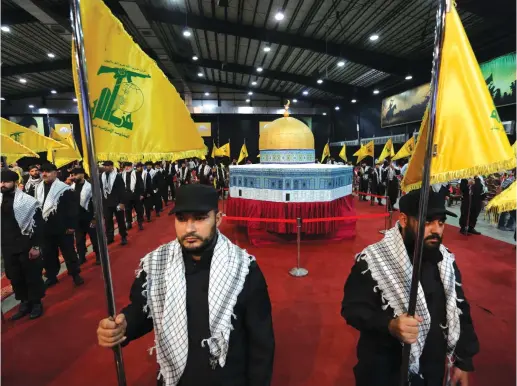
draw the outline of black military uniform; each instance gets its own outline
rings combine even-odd
[[[84,203],[81,202],[81,197],[83,189],[87,188],[91,192],[91,186],[89,182],[85,180],[79,181],[76,180],[72,187],[77,203],[79,206],[79,218],[77,227],[75,233],[76,246],[80,264],[86,263],[86,254],[87,250],[86,245],[86,235],[89,235],[92,246],[96,256],[96,264],[100,264],[97,236],[94,225],[95,221],[95,217],[91,193],[89,195],[89,199]],[[73,174],[85,174],[84,168],[75,168],[70,172]]]
[[[144,185],[144,205],[146,218],[149,223],[151,220],[151,214],[152,210],[155,205],[155,187],[153,181],[153,177],[155,172],[152,168],[153,165],[152,162],[146,162],[145,166],[147,169],[142,172],[142,178]],[[160,214],[157,210],[156,212],[157,218]]]
[[[400,169],[390,164],[391,161],[385,161],[384,166],[382,170],[382,181],[386,187],[386,194],[389,198],[388,206],[388,210],[390,211],[394,210],[394,206],[397,201],[399,193],[399,181],[397,177],[400,173]]]
[[[370,189],[370,193],[376,195],[383,195],[384,187],[382,182],[379,168],[377,166],[373,167],[370,167],[368,171]],[[382,199],[377,196],[378,205],[382,205]],[[370,201],[374,202],[376,198],[372,196]]]
[[[10,280],[15,297],[21,304],[17,313],[10,320],[17,320],[30,313],[30,318],[34,319],[42,315],[43,310],[41,300],[45,295],[45,288],[42,276],[43,263],[41,255],[36,258],[30,258],[29,252],[33,247],[35,251],[40,248],[42,241],[43,222],[40,205],[36,200],[19,190],[15,184],[11,192],[2,187],[1,218],[1,246],[6,276]],[[16,215],[18,211],[32,211],[27,218],[32,218],[33,224],[21,224],[24,230],[20,228]],[[2,182],[18,182],[18,174],[9,170],[2,170],[0,178]],[[22,195],[16,199],[15,195]]]
[[[168,204],[168,194],[167,190],[168,188],[166,171],[162,167],[162,162],[156,162],[155,167],[156,173],[153,179],[155,182],[155,186],[158,191],[156,195],[157,199],[156,200],[157,209],[159,207],[160,212],[163,208],[163,203],[166,207]]]
[[[101,190],[103,193],[103,205],[104,217],[106,225],[106,230],[107,242],[109,244],[114,242],[114,225],[113,216],[115,216],[117,221],[119,233],[121,237],[121,245],[127,245],[127,234],[126,225],[124,217],[124,211],[120,208],[119,204],[125,204],[125,192],[124,183],[120,174],[119,175],[115,169],[110,173],[106,172],[101,174]],[[113,185],[110,190],[109,184],[110,178],[112,173],[115,173]],[[103,165],[108,167],[113,166],[113,161],[105,161]]]
[[[473,185],[469,185],[467,179],[462,179],[460,183],[460,188],[462,195],[461,210],[460,208],[461,213],[459,221],[460,229],[460,233],[467,235],[469,234],[478,235],[482,234],[475,229],[477,220],[482,208],[482,203],[485,196],[484,187],[480,178],[476,176]]]
[[[167,164],[166,169],[167,167],[167,177],[166,175],[167,181],[167,186],[169,187],[171,200],[175,200],[175,192],[176,188],[175,184],[175,180],[177,177],[177,165],[176,161],[171,163]]]
[[[367,199],[366,195],[368,192],[369,182],[369,178],[368,174],[369,168],[364,162],[358,172],[358,176],[360,177],[359,188],[359,192],[364,193],[364,194],[359,197],[360,202],[361,200],[366,201]]]
[[[138,228],[143,231],[144,212],[143,201],[142,197],[144,196],[144,186],[141,173],[132,170],[121,172],[121,174],[125,185],[126,202],[125,209],[125,216],[127,229],[131,229],[133,217],[132,212],[134,207],[137,216]],[[131,183],[133,172],[135,176],[135,185],[131,191]],[[124,167],[131,166],[131,163],[125,163]]]
[[[74,233],[77,228],[79,216],[78,210],[79,206],[72,191],[69,186],[64,187],[65,184],[57,179],[53,181],[44,178],[44,182],[37,187],[36,192],[36,198],[40,203],[42,207],[43,219],[45,220],[44,229],[44,236],[43,259],[47,279],[45,283],[48,288],[58,283],[57,276],[60,270],[59,251],[60,250],[65,261],[68,273],[73,279],[75,285],[80,285],[84,283],[83,279],[79,276],[80,270],[78,258],[74,244]],[[57,168],[52,164],[46,164],[42,166],[42,172],[57,173]],[[57,205],[54,211],[46,214],[46,206],[53,204],[47,200],[57,200]],[[54,197],[54,192],[50,197],[49,194],[54,184],[57,184],[55,188],[64,191],[58,198]]]
[[[197,167],[197,173],[199,180],[201,184],[209,185],[210,183],[211,168],[207,165],[206,160],[203,160],[201,164]],[[207,173],[205,172],[208,171]]]

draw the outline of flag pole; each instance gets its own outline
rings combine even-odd
[[[427,210],[430,188],[430,180],[431,164],[434,153],[434,146],[433,144],[436,120],[436,112],[439,76],[443,42],[445,31],[445,15],[451,5],[450,0],[438,0],[438,7],[436,21],[436,28],[431,86],[430,113],[429,125],[423,169],[422,184],[419,203],[418,224],[418,231],[413,254],[413,268],[407,313],[410,317],[415,315],[417,296],[420,279],[422,257],[424,242],[425,222],[427,215]],[[407,386],[409,379],[409,373],[408,375],[411,344],[404,344],[403,348],[402,357],[400,385]]]
[[[109,316],[115,318],[116,314],[116,308],[110,266],[106,236],[104,230],[104,223],[102,203],[102,196],[100,186],[99,173],[95,155],[95,143],[90,111],[90,104],[88,92],[87,72],[83,33],[80,10],[80,0],[71,0],[71,9],[70,14],[76,55],[75,60],[77,68],[79,90],[82,103],[81,106],[83,117],[86,142],[85,146],[87,151],[90,171],[90,179],[92,187],[92,195],[94,211],[96,222],[95,228],[98,242],[99,256],[101,263]],[[114,353],[117,376],[119,386],[126,386],[126,379],[121,346],[118,345],[113,349]]]

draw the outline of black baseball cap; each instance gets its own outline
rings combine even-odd
[[[189,185],[184,185],[178,188],[176,192],[176,197],[175,206],[172,211],[174,213],[206,213],[212,210],[218,210],[218,195],[216,190],[212,186],[200,184],[187,184]]]
[[[109,160],[107,160],[103,162],[103,166],[114,166],[114,165],[113,161]]]
[[[19,177],[19,175],[15,172],[9,169],[2,169],[0,173],[0,181],[5,182],[14,182],[18,181]]]
[[[445,205],[445,199],[439,194],[435,192],[431,188],[430,190],[427,211],[427,219],[443,216],[457,217],[457,215],[450,211],[446,210]],[[399,201],[399,206],[400,212],[412,217],[418,217],[419,209],[419,203],[421,191],[419,188],[418,190],[414,190],[401,197]]]

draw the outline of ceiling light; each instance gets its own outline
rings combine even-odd
[[[257,83],[258,82],[254,81],[251,83],[253,86],[257,85]]]
[[[23,84],[27,83],[27,80],[25,78],[21,78],[20,77],[19,82]]]
[[[263,68],[262,67],[258,67],[257,70],[257,72],[262,72],[263,70]]]
[[[263,49],[264,52],[270,52],[271,51],[271,47],[267,46],[266,45]]]
[[[1,30],[4,32],[11,32],[10,28],[7,26],[1,26]]]
[[[337,105],[335,108],[336,111],[339,111],[340,109],[339,105],[338,107]]]
[[[51,53],[49,53],[46,55],[50,58],[55,58],[55,54]]]
[[[77,102],[77,98],[73,98],[73,102]]]
[[[306,89],[304,92],[303,90],[303,95],[308,95],[309,93]]]
[[[351,103],[355,103],[358,101],[356,99],[352,99],[351,102]]]
[[[249,103],[250,101],[250,99],[246,99],[246,102]]]
[[[192,35],[191,31],[187,29],[184,29],[183,32],[183,36],[188,38],[189,37]]]
[[[209,92],[205,92],[204,94],[205,96],[209,96],[210,95]]]
[[[198,58],[195,54],[192,58],[193,61],[197,61],[198,59]]]
[[[32,105],[28,105],[28,107],[32,109],[33,107],[34,109],[34,105],[30,104]]]
[[[297,103],[297,99],[293,99],[293,103]]]
[[[200,72],[196,75],[198,75],[198,77],[203,77],[203,73]]]
[[[325,112],[323,112],[323,115],[326,116],[328,114]]]
[[[48,114],[48,112],[49,112],[47,108],[40,108],[38,112],[42,114]]]
[[[280,21],[284,19],[284,13],[282,11],[278,11],[275,15],[275,19],[278,21]]]
[[[323,82],[323,80],[322,79],[318,79],[317,82],[318,84],[322,84]]]
[[[52,95],[53,94],[57,94],[57,91],[55,90],[51,90]]]
[[[412,75],[407,75],[405,78],[405,80],[411,80],[412,79]]]
[[[379,35],[375,34],[371,35],[369,38],[371,41],[375,41],[379,39]]]
[[[339,61],[337,64],[338,67],[343,67],[345,64],[345,62],[343,61]]]
[[[373,89],[373,94],[377,95],[377,93],[378,95],[380,91],[376,89],[374,91]]]
[[[249,91],[248,94],[248,95],[252,96],[250,95],[253,95],[253,92]]]

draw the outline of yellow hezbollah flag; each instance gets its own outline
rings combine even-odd
[[[212,149],[211,158],[215,158],[216,154],[218,149],[214,141]]]
[[[357,162],[358,163],[363,159],[368,156],[369,156],[373,157],[374,153],[374,144],[373,140],[364,145],[353,155],[358,157]]]
[[[486,209],[487,212],[493,212],[500,213],[517,209],[517,183],[515,180],[509,187],[502,192],[496,196],[487,204]]]
[[[78,147],[74,138],[73,133],[73,125],[71,124],[55,124],[54,127],[54,132],[58,134],[60,137],[64,139],[67,146],[78,150]]]
[[[453,6],[451,11],[446,14],[445,23],[445,31],[439,75],[432,162],[430,184],[434,184],[480,174],[487,174],[516,167],[516,159],[498,115],[484,79],[456,10]],[[415,150],[402,183],[403,190],[409,191],[420,187],[429,127],[429,114],[425,113]],[[461,155],[457,152],[461,149]]]
[[[228,143],[218,148],[216,148],[215,152],[215,156],[223,157],[225,156],[230,157],[230,143]]]
[[[517,142],[515,142],[512,146],[512,148],[516,157],[517,157]]]
[[[0,135],[1,139],[0,144],[1,150],[0,154],[7,159],[5,163],[10,164],[17,161],[21,158],[26,156],[29,157],[35,157],[39,158],[38,154],[19,142],[16,141],[9,136],[2,133]]]
[[[346,150],[346,145],[344,144],[339,154],[339,157],[345,161],[345,162],[347,161]]]
[[[322,164],[325,158],[330,156],[330,152],[329,143],[327,143],[324,148],[323,151],[321,161]]]
[[[243,160],[248,157],[248,154],[246,144],[244,143],[241,149],[239,157],[237,163],[239,163]]]
[[[76,144],[75,148],[71,146],[65,145],[66,147],[58,149],[49,149],[47,153],[47,159],[56,165],[57,169],[68,164],[82,159],[81,155]],[[57,141],[59,141],[64,144],[69,141],[71,141],[75,144],[75,141],[72,136],[68,139],[61,137],[55,130],[51,130],[50,137]]]
[[[392,140],[390,137],[386,143],[378,159],[381,161],[389,157],[390,158],[392,158],[395,154],[393,146]]]
[[[97,158],[102,160],[115,159],[142,161],[174,160],[202,156],[207,150],[183,101],[175,89],[155,62],[147,56],[124,29],[121,23],[111,13],[103,1],[82,1],[80,5],[89,88],[88,92],[91,97],[91,113]],[[75,52],[73,52],[73,66],[75,90],[79,103],[81,96],[77,81]],[[82,132],[83,146],[87,143]],[[85,130],[82,124],[81,131]]]
[[[411,156],[414,150],[415,146],[415,140],[413,135],[402,147],[396,154],[392,159],[393,161],[396,160],[409,157]]]
[[[66,146],[33,130],[29,129],[1,117],[1,133],[8,136],[12,139],[28,148],[33,152],[44,152],[51,148],[62,148]]]

